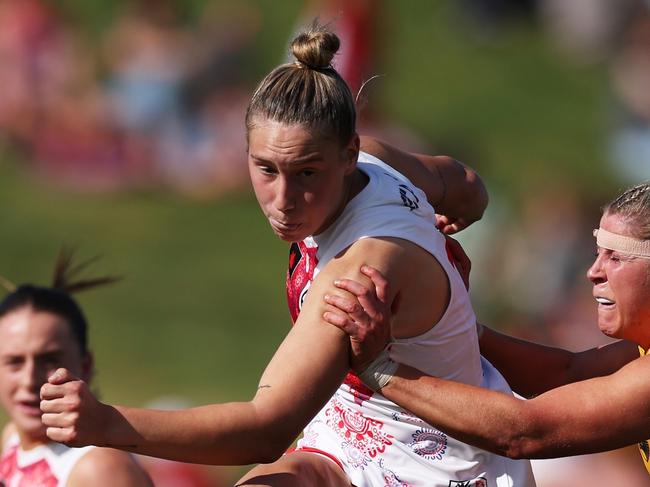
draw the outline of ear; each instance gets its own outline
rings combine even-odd
[[[81,376],[80,378],[87,383],[90,383],[93,377],[94,373],[94,356],[89,350],[87,354],[82,360]]]
[[[343,150],[343,158],[347,167],[346,168],[345,174],[348,175],[352,174],[356,169],[356,167],[360,149],[360,139],[358,134],[354,133],[350,140]]]

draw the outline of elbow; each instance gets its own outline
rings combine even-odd
[[[497,453],[510,459],[517,460],[531,458],[530,442],[528,438],[512,438],[503,443]]]
[[[260,463],[267,464],[272,463],[280,459],[286,451],[290,445],[282,445],[276,442],[261,442],[264,444],[259,448],[261,449],[256,456],[255,460],[250,463]]]
[[[449,156],[435,156],[434,160],[437,168],[442,166],[444,175],[443,180],[447,187],[443,192],[447,197],[451,187],[454,194],[453,201],[445,201],[445,197],[443,197],[442,206],[444,210],[454,212],[471,222],[473,222],[481,219],[487,207],[489,200],[487,189],[483,181],[477,172],[459,161]]]
[[[478,220],[482,217],[489,203],[489,198],[486,186],[478,174],[478,173],[471,169],[465,167],[465,178],[467,191],[465,201],[472,202],[471,206],[474,218]]]
[[[281,458],[292,445],[300,431],[293,428],[287,428],[288,421],[271,421],[256,432],[255,438],[251,438],[251,447],[255,444],[255,458],[250,463],[272,463]]]
[[[496,453],[508,458],[517,460],[524,459],[538,458],[544,456],[545,440],[549,438],[549,435],[543,433],[543,429],[533,414],[527,414],[524,407],[517,419],[510,426],[501,436]]]

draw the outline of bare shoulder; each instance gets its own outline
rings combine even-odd
[[[67,483],[67,487],[79,487],[91,485],[98,487],[152,487],[153,485],[149,477],[131,455],[125,452],[109,448],[95,448],[81,458],[74,467]]]
[[[416,244],[400,238],[388,237],[371,237],[357,240],[328,263],[321,271],[316,280],[326,280],[333,288],[333,279],[346,278],[370,285],[370,280],[360,272],[361,265],[369,265],[378,270],[389,280],[391,293],[397,293],[416,283],[421,286],[426,281],[431,281],[436,272],[437,261],[431,254]],[[441,285],[436,281],[436,286]]]
[[[370,237],[357,240],[328,263],[323,270],[331,271],[335,270],[338,277],[343,277],[356,279],[362,276],[359,269],[361,265],[370,265],[378,269],[389,278],[396,278],[398,273],[410,262],[417,258],[412,251],[417,245],[403,239],[390,237]]]

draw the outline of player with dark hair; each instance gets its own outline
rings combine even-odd
[[[138,487],[153,486],[148,477],[129,454],[117,450],[95,447],[71,448],[47,439],[46,428],[41,421],[39,390],[51,374],[63,366],[89,383],[93,372],[93,358],[88,346],[86,318],[71,294],[80,290],[93,288],[114,281],[111,277],[83,280],[76,279],[76,274],[87,265],[73,266],[70,253],[62,252],[58,259],[52,286],[21,285],[13,289],[0,303],[0,402],[10,418],[2,433],[0,465],[0,484],[7,487],[28,486],[51,487]]]

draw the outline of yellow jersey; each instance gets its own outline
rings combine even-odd
[[[639,450],[643,460],[646,468],[650,475],[650,440],[644,440],[638,444]],[[645,356],[647,352],[643,348],[639,347],[640,356]]]

